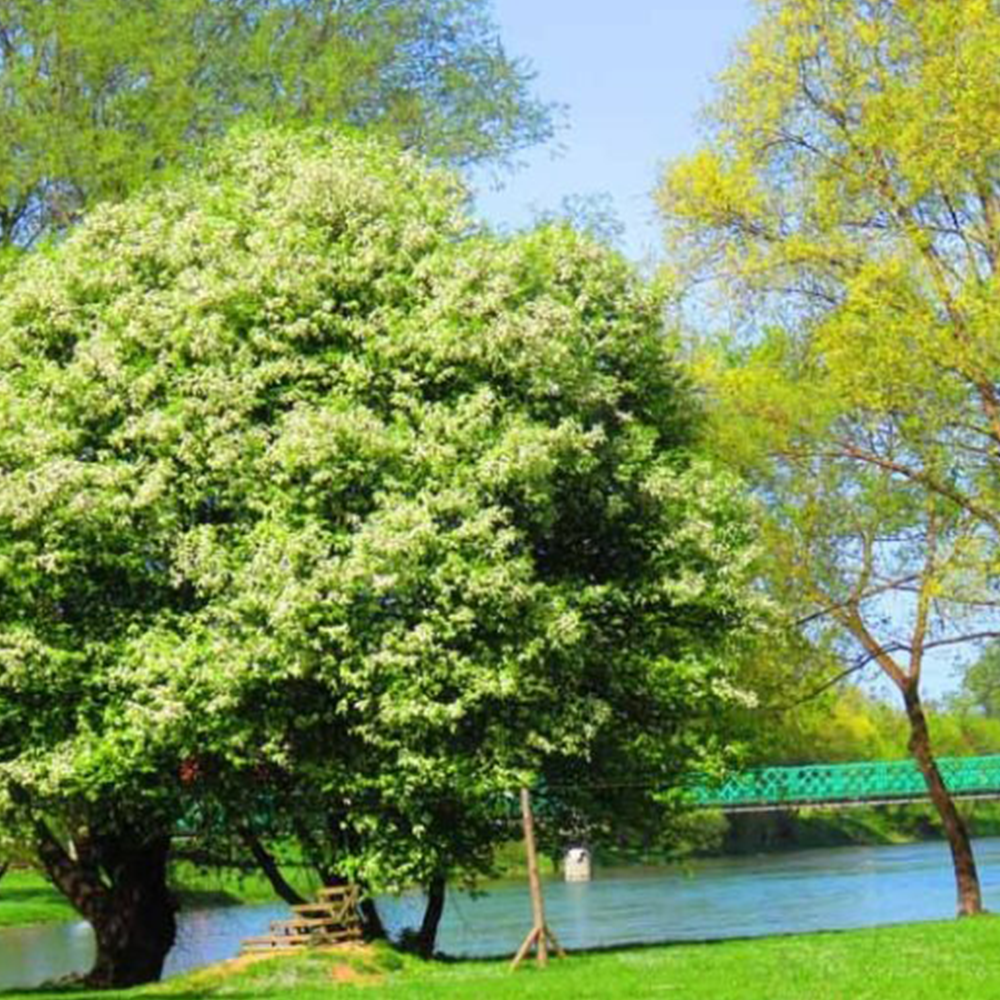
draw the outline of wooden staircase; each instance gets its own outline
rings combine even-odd
[[[254,954],[299,949],[310,946],[337,944],[357,940],[361,937],[361,923],[358,911],[359,891],[355,884],[319,889],[316,902],[293,906],[293,919],[271,921],[269,934],[246,939],[242,942],[241,954]]]

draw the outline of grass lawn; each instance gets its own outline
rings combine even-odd
[[[255,873],[244,874],[230,870],[202,870],[187,862],[176,862],[171,869],[171,881],[183,908],[276,901],[274,891],[263,876]],[[0,927],[37,924],[81,919],[64,898],[43,876],[32,870],[15,870],[7,873],[0,881]],[[293,873],[289,879],[308,897],[316,887],[316,883]]]
[[[2,994],[4,1000],[61,996],[70,1000],[165,998],[233,998],[237,1000],[315,1000],[338,993],[385,998],[392,1000],[491,1000],[495,998],[677,998],[681,1000],[996,1000],[1000,995],[1000,918],[988,916],[969,920],[708,944],[649,947],[574,955],[543,970],[527,968],[512,974],[504,962],[423,963],[382,948],[363,948],[227,963],[150,987],[110,995],[77,991],[43,991]]]
[[[0,881],[0,927],[46,923],[78,919],[74,911],[61,894],[39,875],[32,871],[13,870],[7,873]]]

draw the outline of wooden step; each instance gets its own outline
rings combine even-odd
[[[360,930],[351,929],[332,932],[319,932],[315,934],[287,935],[273,935],[249,938],[244,940],[241,945],[242,951],[295,950],[300,950],[314,944],[328,945],[357,940],[362,936]]]
[[[328,945],[357,940],[363,937],[357,907],[360,889],[355,885],[325,887],[319,890],[317,901],[292,906],[293,919],[272,921],[269,935],[248,938],[242,942],[242,953],[257,953],[284,950],[298,950],[314,944]]]
[[[293,920],[277,920],[270,923],[271,932],[280,931],[298,930],[309,932],[315,929],[328,927],[334,930],[340,930],[343,925],[339,922],[324,918],[308,919],[301,918]]]
[[[244,939],[244,943],[281,942],[296,946],[313,938],[327,940],[356,938],[362,936],[361,927],[331,927],[329,928],[315,928],[306,933],[273,933]]]
[[[360,929],[343,929],[338,931],[326,932],[319,932],[310,938],[319,944],[332,944],[361,939],[362,935]]]
[[[299,948],[309,943],[309,936],[271,935],[269,936],[261,936],[244,939],[242,943],[243,948],[254,947]]]

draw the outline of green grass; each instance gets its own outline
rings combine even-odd
[[[56,922],[76,919],[75,912],[60,893],[35,872],[18,870],[8,872],[0,881],[0,927]]]
[[[272,902],[278,899],[266,877],[255,871],[243,872],[230,868],[202,868],[184,860],[172,863],[170,880],[183,908],[190,908],[194,906],[235,905],[242,903]],[[318,879],[305,870],[286,867],[282,871],[291,884],[305,897],[310,897],[319,886]]]
[[[506,962],[423,963],[381,947],[347,954],[316,953],[290,958],[273,958],[245,968],[215,967],[151,987],[118,993],[95,994],[84,991],[41,991],[2,995],[7,1000],[60,996],[69,1000],[139,1000],[143,998],[230,998],[236,1000],[318,1000],[333,993],[377,997],[393,1000],[535,1000],[539,998],[676,998],[680,1000],[954,1000],[996,1000],[1000,995],[1000,918],[982,917],[961,921],[706,944],[653,947],[574,955],[543,970],[530,967],[511,974]],[[352,975],[357,982],[339,982],[346,975]]]
[[[270,902],[277,898],[264,876],[254,873],[241,873],[232,869],[203,870],[188,862],[177,862],[171,868],[171,880],[183,908],[235,905],[243,903]],[[29,870],[15,870],[7,873],[0,881],[0,927],[5,927],[80,919],[61,894],[39,873]],[[291,882],[308,897],[316,887],[316,883],[306,878],[290,877]]]

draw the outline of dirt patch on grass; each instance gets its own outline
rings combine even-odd
[[[376,985],[384,982],[384,976],[379,968],[375,951],[369,945],[359,944],[349,944],[320,950],[342,960],[331,967],[330,976],[337,984]]]
[[[294,958],[325,956],[338,961],[331,963],[330,976],[337,983],[353,983],[376,982],[382,978],[377,971],[377,960],[372,948],[365,944],[349,943],[324,947],[306,948],[296,947],[242,955],[213,965],[193,975],[197,978],[215,981],[225,980],[263,962]]]
[[[360,970],[348,964],[339,964],[332,967],[331,972],[331,977],[336,984],[373,984],[380,981],[383,977],[374,973]]]

